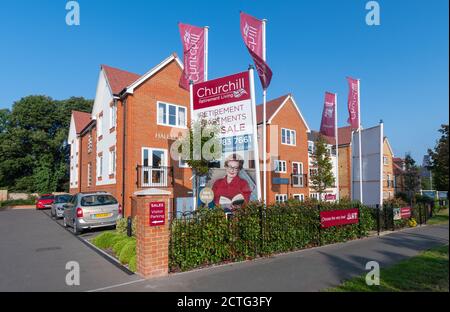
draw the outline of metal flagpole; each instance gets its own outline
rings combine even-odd
[[[359,144],[358,142],[359,152],[359,163],[360,175],[359,180],[360,200],[362,204],[363,202],[363,186],[362,182],[363,178],[362,157],[361,135],[361,120],[360,101],[360,80],[358,79],[358,129],[358,136]]]
[[[204,37],[205,35],[204,42],[205,46],[204,61],[204,80],[207,81],[208,79],[208,40],[209,26],[205,26],[204,29]]]
[[[263,163],[263,199],[264,203],[267,203],[267,131],[266,126],[267,128],[266,122],[267,120],[266,109],[267,91],[264,87],[263,92],[263,151],[262,155]],[[263,60],[266,61],[266,19],[262,19],[262,32],[263,56]]]
[[[336,169],[336,175],[337,195],[337,201],[341,200],[340,199],[339,180],[339,156],[338,145],[339,147],[338,140],[338,108],[337,94],[335,94],[335,130],[336,150],[336,164],[337,162]]]

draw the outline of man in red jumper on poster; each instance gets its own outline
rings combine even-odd
[[[232,210],[241,207],[244,202],[248,202],[252,191],[251,190],[246,180],[239,177],[240,170],[242,170],[244,162],[240,156],[236,154],[229,155],[225,161],[226,177],[216,180],[212,188],[214,195],[214,202],[218,207],[219,205],[226,210]]]

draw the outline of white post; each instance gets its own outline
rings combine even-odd
[[[255,175],[258,198],[259,202],[261,199],[261,182],[259,158],[259,154],[257,138],[257,128],[256,115],[256,111],[254,111],[252,118],[255,133],[254,134],[253,146],[254,150],[255,168],[256,175],[255,173]],[[254,77],[254,70],[252,65],[249,69],[250,92],[252,105],[253,108],[256,108],[255,96]]]
[[[197,208],[197,184],[196,186],[197,179],[195,173],[194,174],[192,179],[193,193],[193,206],[194,212]],[[193,102],[193,83],[191,80],[189,83],[190,97],[191,123],[191,128],[192,126],[194,117]],[[190,142],[190,144],[193,144],[193,142]],[[194,147],[195,149],[195,144]]]
[[[336,179],[337,193],[336,197],[338,202],[340,199],[339,180],[339,153],[338,148],[339,144],[338,135],[338,108],[337,94],[335,94],[335,130],[336,150]]]
[[[263,91],[263,153],[262,151],[263,157],[262,156],[263,162],[263,200],[266,205],[267,202],[267,126],[266,122],[267,120],[266,107],[267,95],[267,91],[265,88]],[[266,19],[262,19],[262,32],[263,56],[263,60],[266,61]],[[259,163],[259,158],[258,161]]]
[[[204,28],[204,37],[205,35],[204,42],[205,46],[204,61],[204,81],[208,81],[208,40],[209,28],[210,27],[206,26]]]
[[[363,186],[362,182],[363,178],[362,157],[361,135],[361,120],[360,101],[360,80],[358,79],[358,129],[358,134],[359,145],[358,143],[359,151],[359,165],[360,173],[359,182],[360,200],[362,204],[363,202]]]

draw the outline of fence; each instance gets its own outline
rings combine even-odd
[[[411,216],[407,218],[401,218],[397,220],[394,219],[394,210],[402,208],[402,207],[392,205],[374,206],[369,206],[372,217],[375,222],[375,226],[373,230],[378,232],[378,236],[382,231],[394,231],[408,226],[408,222],[411,217],[416,221],[418,225],[426,224],[428,219],[431,215],[431,209],[428,205],[422,204],[417,204],[411,207]]]
[[[259,204],[250,205],[225,217],[223,210],[219,209],[201,209],[192,214],[171,220],[171,229],[169,249],[169,264],[171,271],[186,270],[205,265],[243,260],[276,253],[291,251],[332,243],[345,241],[368,235],[374,224],[369,208],[356,205],[347,206],[328,204],[302,206],[298,201],[266,207]],[[321,228],[320,211],[348,209],[350,207],[359,209],[359,223],[327,228]]]

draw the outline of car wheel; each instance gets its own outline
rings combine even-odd
[[[52,209],[51,211],[51,217],[54,219],[56,219],[56,216],[54,212],[53,211]]]
[[[68,226],[68,225],[66,221],[66,219],[67,218],[63,217],[63,225],[66,229]]]
[[[74,235],[78,235],[82,233],[81,232],[78,228],[77,223],[74,219],[73,224],[73,233]]]

